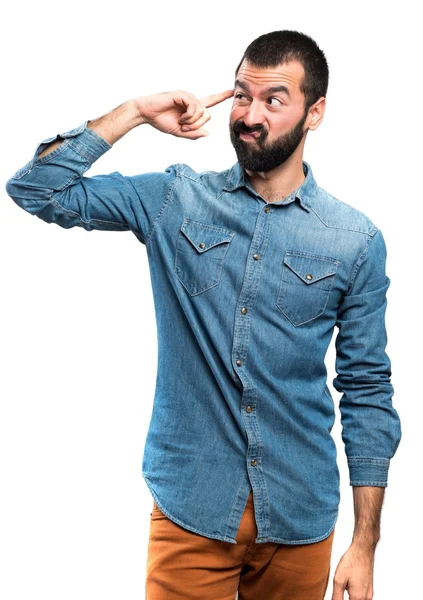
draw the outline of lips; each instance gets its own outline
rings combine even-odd
[[[244,139],[250,139],[252,138],[257,139],[260,135],[260,133],[258,132],[249,133],[249,134],[242,132],[240,132],[240,137],[242,137]]]

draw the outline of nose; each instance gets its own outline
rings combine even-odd
[[[252,128],[258,125],[262,125],[265,119],[264,116],[264,111],[260,103],[253,101],[249,106],[243,116],[244,123],[247,127]]]

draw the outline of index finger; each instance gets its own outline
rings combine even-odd
[[[234,95],[235,88],[230,90],[229,90],[219,93],[211,95],[210,95],[201,99],[200,98],[201,105],[202,104],[207,108],[215,105],[229,98]]]

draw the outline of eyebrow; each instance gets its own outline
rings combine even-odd
[[[289,98],[291,98],[289,90],[287,86],[283,85],[282,85],[270,87],[266,90],[265,89],[265,93],[270,93],[281,92],[285,93],[288,97]],[[247,84],[237,79],[235,82],[235,87],[239,87],[243,89],[249,93],[251,93],[251,92]]]

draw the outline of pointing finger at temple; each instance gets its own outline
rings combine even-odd
[[[234,88],[223,92],[211,95],[208,96],[201,99],[200,100],[201,103],[207,108],[215,105],[233,96],[234,92]]]

